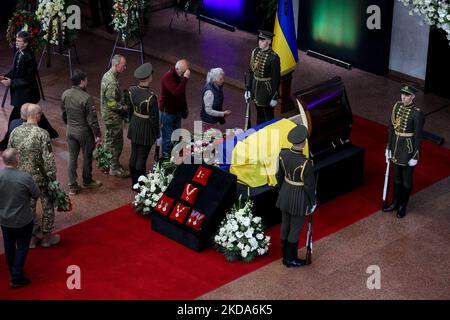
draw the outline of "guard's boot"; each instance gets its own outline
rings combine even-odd
[[[298,242],[294,243],[287,242],[287,246],[286,250],[287,256],[286,263],[286,267],[290,268],[294,268],[304,266],[305,264],[304,260],[298,259],[297,255],[298,247]]]
[[[406,210],[409,199],[411,192],[411,188],[403,188],[402,201],[399,206],[399,208],[397,212],[397,218],[401,218],[400,219],[406,216]]]
[[[287,240],[281,240],[282,257],[282,261],[283,265],[286,265],[287,263],[287,253],[286,255],[287,247]]]
[[[393,202],[385,208],[383,208],[382,212],[391,212],[396,210],[399,208],[400,202],[402,185],[397,183],[395,183],[394,186],[394,195]]]
[[[60,235],[58,234],[44,233],[43,236],[42,243],[41,241],[41,246],[47,248],[54,245],[58,244],[60,241]]]
[[[136,176],[135,168],[130,166],[129,169],[129,170],[131,177],[132,184],[131,187],[133,191],[139,191],[135,189],[134,190],[134,185],[138,183]]]

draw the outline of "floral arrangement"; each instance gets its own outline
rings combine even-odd
[[[39,22],[34,14],[24,10],[17,10],[13,15],[8,24],[7,32],[6,37],[11,46],[15,46],[16,34],[20,31],[27,31],[30,36],[30,41],[29,46],[32,50],[36,50],[40,48],[42,44],[41,33],[41,27]]]
[[[218,231],[214,238],[216,248],[225,255],[227,261],[236,261],[251,262],[257,255],[262,256],[268,252],[270,244],[271,237],[264,235],[261,217],[253,216],[252,212],[253,202],[249,199],[242,205],[241,196],[238,201],[228,213],[222,222]]]
[[[429,25],[434,27],[439,28],[446,32],[447,38],[450,43],[450,4],[448,1],[434,0],[399,0],[406,6],[410,5],[414,8],[408,13],[411,15],[416,14],[422,17],[425,22]]]
[[[96,162],[97,168],[98,168],[104,172],[106,172],[109,170],[110,164],[112,158],[112,154],[110,152],[106,151],[102,145],[98,145],[94,150],[93,153],[93,157]]]
[[[147,2],[144,0],[114,0],[113,9],[113,18],[112,23],[115,31],[121,34],[122,40],[126,43],[127,41],[142,35],[144,23],[144,14],[147,9]]]
[[[67,21],[66,13],[65,0],[40,0],[36,14],[37,19],[41,21],[43,33],[43,38],[45,42],[49,44],[58,45],[65,40]]]
[[[176,165],[169,161],[157,162],[153,167],[152,171],[145,176],[139,176],[138,183],[133,186],[133,189],[140,191],[135,197],[133,203],[136,212],[142,213],[144,215],[148,215],[153,208],[154,208],[172,180],[173,179],[173,175],[176,169]]]
[[[72,203],[69,197],[61,186],[58,181],[54,180],[50,180],[48,181],[47,182],[47,187],[49,194],[53,200],[54,206],[58,212],[59,211],[68,212],[72,210]]]

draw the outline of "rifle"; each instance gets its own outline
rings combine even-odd
[[[387,162],[385,174],[384,184],[382,198],[382,209],[386,208],[387,204],[387,198],[389,186],[389,182],[390,166],[390,160],[387,161]]]
[[[245,124],[245,131],[251,128],[250,108],[250,99],[246,99],[246,107]],[[244,77],[244,84],[246,87],[247,83],[247,75],[245,72]]]
[[[305,265],[309,265],[312,263],[313,239],[312,240],[313,222],[312,217],[313,213],[309,213],[308,224],[308,228],[306,242],[306,250]],[[316,183],[315,189],[317,190],[318,173],[316,178],[315,185]]]

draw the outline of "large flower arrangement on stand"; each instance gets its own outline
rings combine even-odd
[[[228,261],[236,261],[251,262],[255,257],[264,255],[268,252],[270,244],[270,237],[264,234],[261,217],[254,216],[252,212],[253,202],[249,199],[242,205],[241,196],[238,201],[226,216],[222,222],[218,231],[214,238],[215,245],[218,250],[223,253]]]
[[[429,25],[443,30],[446,34],[450,43],[450,5],[449,1],[435,0],[399,0],[406,6],[410,5],[414,8],[408,13],[411,15],[416,14],[422,17],[425,22]]]
[[[147,10],[147,0],[114,0],[113,9],[113,18],[112,22],[114,30],[120,34],[122,40],[126,45],[128,41],[133,39],[138,38],[143,35],[145,22],[144,20],[144,16]]]
[[[37,18],[41,21],[43,32],[43,38],[46,43],[56,45],[62,44],[64,41],[66,33],[67,20],[65,8],[65,0],[40,0],[36,14]]]
[[[135,211],[144,215],[148,215],[151,211],[154,208],[172,180],[173,179],[173,175],[176,169],[176,165],[169,161],[155,163],[151,172],[144,176],[139,177],[137,184],[132,187],[140,192],[135,196],[133,203]]]
[[[40,48],[43,44],[42,39],[42,32],[39,20],[38,21],[36,17],[33,13],[23,10],[17,10],[13,15],[8,24],[7,32],[6,37],[11,46],[15,45],[16,36],[19,31],[27,31],[30,36],[30,41],[29,45],[32,50],[36,50]]]

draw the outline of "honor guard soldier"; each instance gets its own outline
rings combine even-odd
[[[150,150],[155,142],[160,136],[159,121],[159,112],[157,100],[157,96],[151,90],[149,86],[152,81],[153,68],[151,63],[146,63],[135,69],[134,76],[140,83],[136,86],[131,86],[126,94],[126,98],[130,107],[133,111],[129,126],[128,137],[131,141],[132,145],[129,167],[133,186],[137,183],[140,176],[146,174],[146,164]]]
[[[412,187],[413,171],[414,166],[416,166],[419,159],[419,151],[424,123],[424,115],[422,111],[414,105],[414,101],[415,95],[418,90],[410,85],[404,85],[401,90],[401,102],[397,102],[394,106],[392,112],[388,130],[388,142],[385,155],[387,161],[391,160],[394,165],[395,180],[394,185],[394,198],[392,204],[382,210],[385,212],[391,212],[397,209],[397,218],[403,218],[406,214],[406,208],[410,195]]]
[[[257,115],[257,124],[272,120],[274,117],[274,108],[277,104],[278,93],[278,89],[280,81],[280,57],[272,50],[271,45],[274,34],[267,31],[259,31],[258,40],[259,38],[259,46],[252,51],[250,63],[248,84],[246,84],[247,90],[245,93],[245,100],[252,99],[256,105]]]
[[[279,193],[276,205],[282,212],[282,220],[280,237],[282,246],[283,264],[287,267],[299,267],[305,265],[305,260],[299,259],[297,255],[299,237],[304,220],[306,216],[313,213],[316,207],[315,182],[313,162],[305,157],[302,151],[307,137],[307,128],[302,125],[298,125],[288,133],[288,139],[294,146],[290,149],[282,149],[279,155],[278,171],[276,177],[279,188]]]

